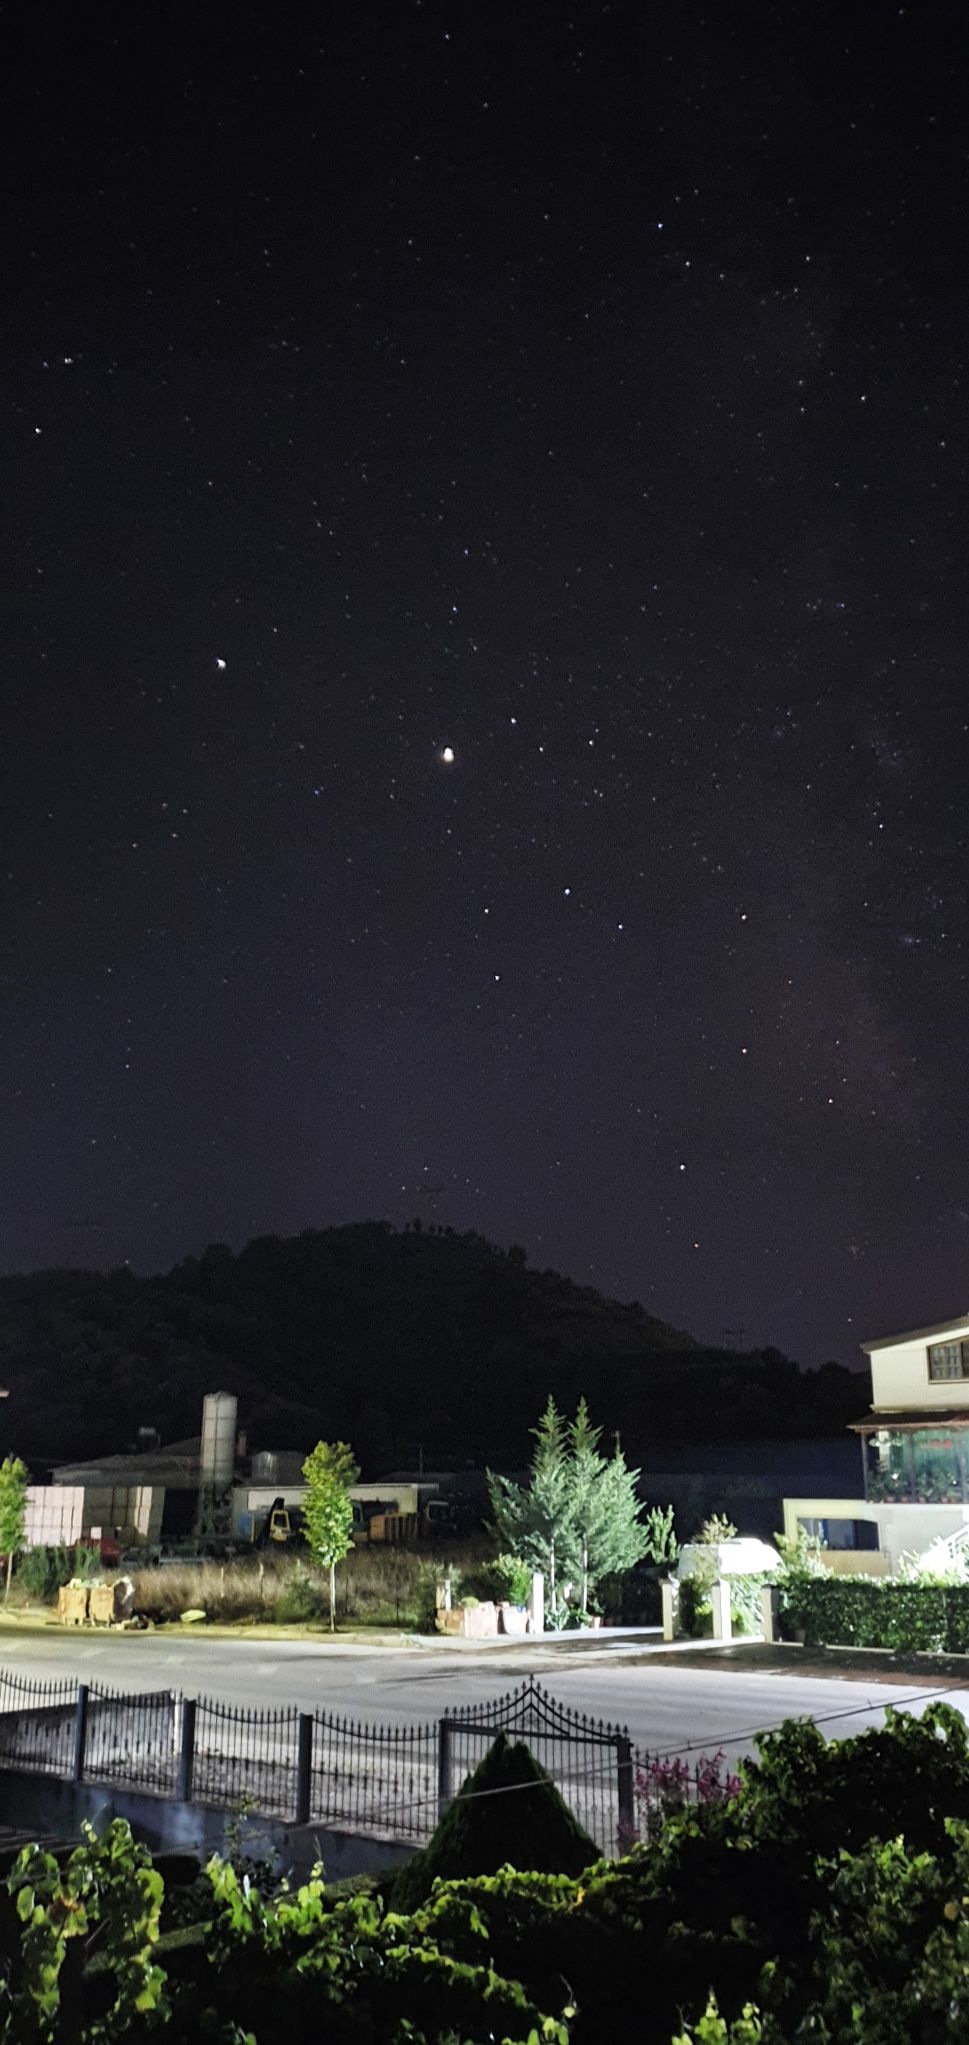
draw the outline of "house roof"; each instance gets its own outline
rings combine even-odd
[[[969,1312],[963,1315],[949,1319],[944,1323],[921,1328],[865,1342],[859,1345],[863,1352],[870,1355],[873,1351],[924,1339],[942,1337],[955,1330],[969,1328]]]
[[[92,1458],[54,1466],[51,1473],[54,1484],[74,1484],[122,1486],[141,1485],[162,1486],[171,1489],[194,1489],[198,1485],[201,1444],[198,1436],[150,1451],[137,1451]]]
[[[888,1431],[912,1431],[919,1429],[969,1428],[969,1405],[959,1409],[888,1409],[871,1413],[863,1419],[848,1423],[849,1430],[861,1433]]]

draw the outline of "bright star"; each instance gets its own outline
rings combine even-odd
[[[454,763],[455,759],[455,754],[453,748],[449,745],[442,747],[440,755],[441,762],[449,765]]]

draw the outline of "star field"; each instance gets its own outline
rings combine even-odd
[[[969,1246],[967,812],[967,135],[959,81],[962,10],[836,8],[450,5],[375,2],[285,18],[248,6],[224,34],[192,11],[14,9],[8,135],[0,977],[3,1269],[71,1262],[158,1268],[206,1242],[414,1211],[488,1235],[715,1341],[730,1327],[812,1363],[963,1307]]]

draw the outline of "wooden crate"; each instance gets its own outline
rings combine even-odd
[[[69,1625],[83,1625],[88,1619],[89,1586],[79,1583],[71,1583],[58,1589],[58,1619],[63,1623]]]

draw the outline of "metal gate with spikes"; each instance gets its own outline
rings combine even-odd
[[[557,1702],[532,1676],[517,1689],[501,1699],[445,1713],[438,1726],[438,1809],[443,1811],[500,1732],[525,1743],[536,1761],[550,1776],[577,1819],[605,1855],[615,1856],[635,1830],[633,1748],[627,1728],[583,1715]]]

